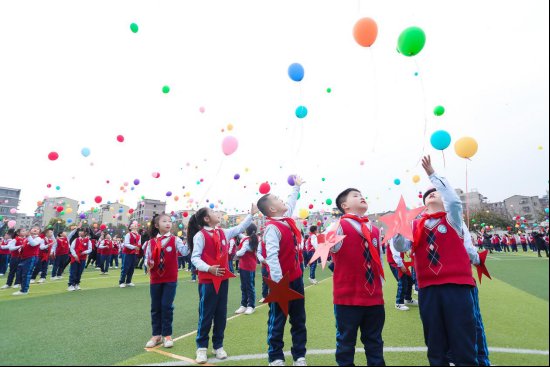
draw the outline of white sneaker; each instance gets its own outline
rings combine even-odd
[[[40,284],[44,283],[46,281],[44,280],[46,279],[42,278],[37,282]]]
[[[276,360],[270,363],[269,362],[269,366],[285,366],[285,361],[281,360]]]
[[[255,312],[255,308],[251,307],[247,307],[245,312],[243,313],[246,315],[251,315]]]
[[[162,338],[160,337],[157,338],[159,339],[153,338],[151,338],[146,344],[145,348],[153,348],[158,345],[162,343]]]
[[[207,349],[205,348],[198,348],[196,354],[196,363],[199,364],[204,364],[208,361],[207,354]]]
[[[81,290],[81,287],[78,285],[76,285],[75,288],[75,290]]]
[[[4,274],[2,273],[0,273],[0,277],[4,276]]]
[[[17,284],[13,286],[13,289],[19,289],[20,288],[20,284]]]
[[[127,285],[123,283],[118,286],[121,288],[125,288],[126,286]]]
[[[11,286],[10,286],[6,284],[7,285],[2,286],[0,289],[2,290],[11,288]]]
[[[259,303],[264,303],[265,302],[265,298],[263,298],[259,300]]]
[[[309,277],[309,282],[314,285],[317,285],[318,283],[318,281],[314,279],[310,278]]]
[[[418,301],[413,299],[414,300],[407,301],[406,299],[405,304],[407,306],[418,306]]]
[[[307,366],[307,364],[306,359],[302,357],[297,360],[293,362],[293,366]]]
[[[240,306],[235,312],[235,314],[241,314],[246,313],[244,312],[248,309],[246,307],[242,306]]]
[[[227,359],[228,356],[226,352],[223,348],[216,349],[218,350],[213,350],[213,352],[215,355],[216,359],[220,360],[224,360]]]
[[[125,285],[128,287],[135,287],[135,284],[133,283],[129,283]]]
[[[118,269],[118,266],[113,267],[116,269]]]
[[[50,280],[53,281],[57,280],[57,277],[51,277]]]
[[[409,311],[409,307],[408,307],[403,304],[396,304],[395,307],[397,310],[402,311]]]
[[[30,284],[35,284],[36,282],[33,278],[30,282]]]
[[[12,294],[14,296],[28,295],[28,292],[23,292],[19,291]]]
[[[171,339],[164,338],[163,347],[166,348],[172,348],[174,344],[173,340],[170,338]]]
[[[57,279],[58,280],[60,280],[64,278],[62,276],[58,276]]]

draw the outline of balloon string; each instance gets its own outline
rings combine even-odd
[[[470,228],[470,211],[469,202],[468,175],[468,162],[466,159],[466,210],[467,224],[469,230]]]
[[[372,79],[373,90],[374,110],[373,108],[375,132],[373,140],[372,153],[375,153],[376,149],[376,143],[378,139],[379,130],[378,117],[378,95],[377,91],[378,91],[376,75],[376,66],[373,52],[369,46],[368,50],[372,66],[371,68],[373,81]]]
[[[216,182],[223,165],[225,159],[221,158],[223,159],[220,162],[220,164],[214,178],[210,184],[210,185],[205,193],[201,199],[197,204],[202,203]]]
[[[426,110],[427,110],[427,100],[426,95],[425,88],[422,76],[419,70],[420,70],[419,66],[415,58],[414,61],[417,70],[421,88],[423,99],[424,126],[422,151],[419,161],[417,163],[417,167],[419,163],[420,163],[425,152],[426,144],[427,129],[428,121]]]
[[[446,168],[446,161],[444,151],[442,150],[443,161],[444,163],[444,168]]]

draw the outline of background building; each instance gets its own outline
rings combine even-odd
[[[7,218],[11,220],[16,220],[16,214],[11,214],[11,210],[13,209],[17,210],[19,205],[20,199],[21,189],[16,189],[4,187],[0,187],[0,214],[3,218]]]

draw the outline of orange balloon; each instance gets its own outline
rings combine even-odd
[[[365,47],[369,47],[373,45],[376,40],[378,32],[378,28],[376,23],[373,19],[369,18],[362,18],[355,24],[354,28],[353,33],[355,40],[359,45]]]

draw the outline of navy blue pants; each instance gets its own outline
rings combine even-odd
[[[10,255],[6,254],[2,255],[0,255],[0,274],[6,274],[6,270],[7,271],[10,258]]]
[[[476,324],[474,304],[471,292],[473,287],[465,285],[445,284],[419,289],[419,304],[420,314],[423,325],[425,342],[428,348],[427,356],[430,364],[435,366],[448,365],[448,352],[452,354],[455,365],[478,365],[477,356],[476,333]]]
[[[398,276],[399,272],[398,268],[390,267],[391,270],[398,283],[396,298],[396,304],[404,304],[404,300],[411,301],[412,299],[412,289],[414,284],[412,276],[407,275],[403,275],[400,279]]]
[[[230,258],[228,261],[228,268],[230,272],[234,273],[234,270],[233,259]]]
[[[45,261],[39,261],[36,265],[33,271],[32,275],[32,279],[35,280],[39,272],[42,279],[46,279],[47,275],[48,263],[50,262],[47,260]]]
[[[490,366],[489,353],[484,327],[479,304],[478,287],[472,287],[471,294],[474,305],[474,314],[476,322],[476,330],[477,352],[477,357],[479,365],[484,366]]]
[[[197,348],[208,348],[209,338],[209,332],[214,322],[212,341],[214,349],[219,349],[223,347],[224,335],[226,326],[228,294],[228,288],[229,280],[224,280],[220,286],[219,292],[217,295],[213,284],[199,284],[199,316],[198,329],[196,340]]]
[[[115,255],[111,255],[110,258],[110,266],[113,267],[113,263],[117,268],[119,265],[119,260],[118,262],[119,255],[117,254]]]
[[[177,282],[168,283],[150,284],[151,306],[152,334],[154,336],[172,336],[172,327],[173,319],[174,301],[176,293]]]
[[[76,261],[70,264],[70,272],[68,285],[71,286],[75,286],[80,284],[82,274],[84,270],[86,262],[86,260],[81,260],[83,261]]]
[[[99,265],[102,273],[108,273],[109,268],[109,264],[111,255],[98,255],[99,257]]]
[[[29,289],[32,274],[36,265],[38,261],[38,257],[33,257],[22,260],[19,264],[18,269],[18,274],[20,271],[21,281],[21,293],[27,293]]]
[[[136,261],[137,255],[135,254],[127,254],[123,256],[123,261],[121,275],[119,282],[119,284],[128,284],[132,282],[132,279],[134,272]]]
[[[262,298],[266,298],[268,294],[269,290],[269,288],[266,281],[263,278],[269,278],[269,273],[266,267],[264,266],[261,267],[262,276]]]
[[[291,352],[294,360],[295,361],[306,356],[307,331],[306,326],[305,299],[290,301],[289,304],[288,315],[290,319],[291,328],[292,344]],[[270,363],[276,360],[285,360],[283,349],[284,345],[283,336],[287,318],[282,311],[277,303],[270,303],[268,322],[268,335],[267,339],[268,347],[268,354]],[[304,293],[304,284],[302,278],[299,278],[290,283],[290,288],[295,291],[303,295]]]
[[[66,264],[69,260],[69,256],[70,255],[66,254],[64,255],[60,255],[55,257],[54,264],[52,271],[52,277],[54,277],[61,276],[66,266]]]
[[[360,306],[351,306],[335,305],[334,310],[335,314],[337,331],[336,340],[336,361],[339,366],[354,366],[355,349],[358,330],[361,332],[361,342],[363,343],[368,366],[384,366],[382,331],[385,323],[385,310],[383,305],[366,307]]]
[[[316,261],[308,266],[310,267],[310,273],[309,278],[311,279],[315,279],[316,277],[316,273],[317,261]],[[314,252],[308,252],[308,257],[307,263],[309,264],[309,262],[313,257],[314,256]]]
[[[241,302],[241,306],[246,307],[250,307],[255,308],[255,299],[256,295],[255,290],[255,272],[242,270],[240,272],[241,289],[242,295]]]
[[[19,257],[11,257],[10,261],[9,270],[8,276],[6,284],[9,286],[12,286],[15,277],[15,281],[14,285],[22,284],[21,283],[21,274],[17,271],[19,264],[21,260]]]

